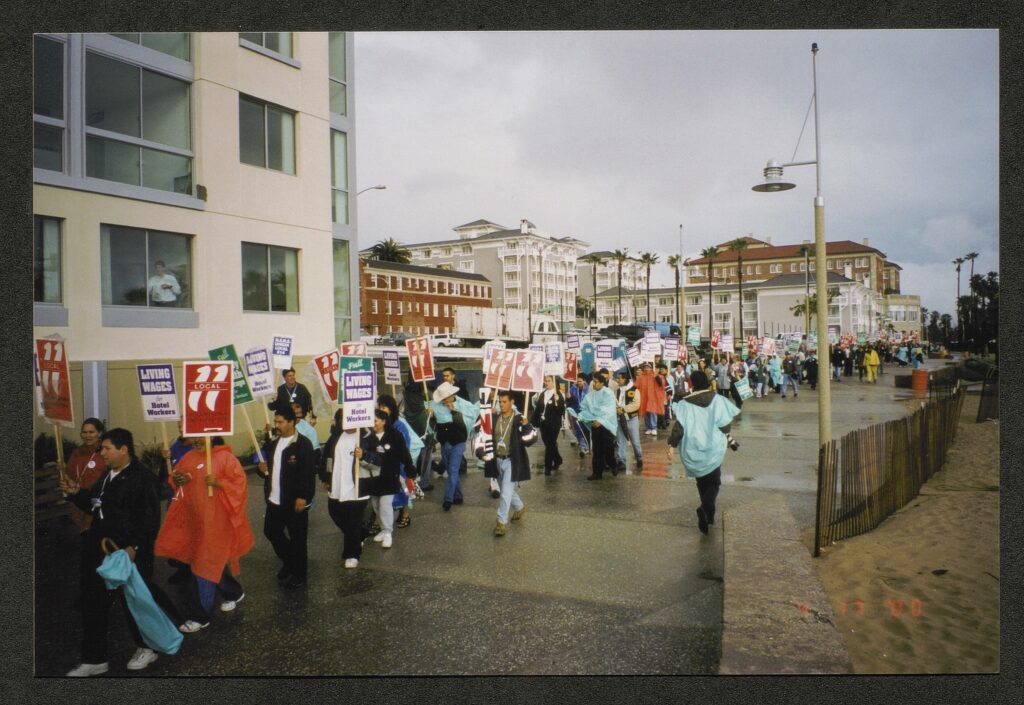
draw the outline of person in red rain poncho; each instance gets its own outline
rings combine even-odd
[[[635,379],[635,384],[640,393],[641,399],[641,411],[644,415],[645,427],[645,435],[657,435],[658,415],[663,414],[666,401],[665,386],[665,380],[659,375],[655,375],[650,363],[645,362],[640,366],[640,370]]]
[[[235,576],[240,572],[238,559],[253,547],[255,540],[246,514],[247,482],[245,473],[229,447],[219,438],[212,439],[212,474],[206,466],[206,438],[196,437],[193,449],[181,458],[169,480],[176,491],[155,545],[155,554],[175,559],[190,566],[194,578],[186,605],[187,621],[178,628],[189,634],[208,626],[216,591],[220,590],[223,597],[221,611],[232,611],[245,594]],[[208,492],[208,486],[213,488],[212,498]]]

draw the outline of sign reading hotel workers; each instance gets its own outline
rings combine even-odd
[[[147,364],[136,366],[145,421],[149,422],[178,421],[181,417],[179,411],[172,364]]]
[[[679,359],[680,342],[678,337],[668,337],[664,339],[664,358],[667,363]]]
[[[211,360],[218,361],[230,361],[234,362],[233,395],[235,405],[240,405],[253,401],[252,395],[236,351],[233,344],[229,344],[209,351],[209,356]]]
[[[574,351],[578,351],[581,346],[581,342],[579,334],[567,334],[566,339],[566,346],[567,350]]]
[[[614,349],[613,345],[604,343],[598,343],[595,347],[595,365],[597,369],[611,368],[613,363]]]
[[[346,370],[341,373],[342,405],[342,429],[371,428],[374,423],[374,412],[376,397],[376,383],[375,376],[372,371],[354,371]]]
[[[410,371],[413,381],[422,382],[433,380],[434,375],[430,336],[422,336],[405,340],[409,359]]]
[[[40,377],[40,383],[44,418],[49,422],[70,427],[74,427],[69,368],[64,340],[44,338],[35,341]]]
[[[250,389],[254,397],[260,398],[276,394],[270,351],[265,347],[257,347],[251,349],[244,354],[244,358]]]
[[[382,351],[382,356],[385,384],[392,385],[401,385],[401,374],[399,353],[399,349],[387,349]]]
[[[544,368],[544,374],[558,377],[563,375],[565,371],[565,360],[564,362],[565,351],[562,343],[558,342],[544,344],[545,361]]]
[[[545,357],[543,352],[532,350],[515,350],[515,361],[511,383],[512,391],[538,392],[543,390],[543,384]]]
[[[212,436],[221,435],[228,436],[233,434],[233,381],[236,362],[232,360],[222,361],[187,361],[183,363],[183,435],[188,436]]]
[[[628,363],[634,368],[638,367],[642,361],[641,352],[636,346],[630,346],[626,351]]]
[[[292,367],[292,360],[293,336],[281,335],[274,335],[272,341],[272,345],[273,365],[275,369],[288,369]]]
[[[500,349],[493,352],[485,369],[485,387],[502,390],[510,388],[516,356],[516,350]]]
[[[340,356],[336,347],[314,357],[312,361],[316,369],[321,388],[326,398],[333,402],[338,399],[339,387],[339,364]]]

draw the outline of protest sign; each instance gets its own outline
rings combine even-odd
[[[857,336],[857,344],[862,345],[866,344],[867,340],[867,334],[864,332],[859,332]]]
[[[578,369],[584,373],[589,374],[594,371],[595,365],[595,344],[591,341],[586,341],[581,346],[578,359]]]
[[[485,377],[484,386],[494,389],[509,389],[511,382],[515,362],[516,350],[495,349],[485,369]]]
[[[233,434],[233,406],[235,369],[238,363],[232,359],[224,361],[183,361],[183,436],[229,436]]]
[[[251,349],[244,354],[244,360],[250,388],[252,395],[257,398],[276,395],[271,358],[269,350],[265,347],[257,347]]]
[[[485,342],[483,349],[483,369],[485,372],[492,355],[495,350],[505,349],[506,343],[500,340],[493,340]]]
[[[723,334],[719,340],[719,350],[728,353],[735,351],[734,342],[732,334]]]
[[[687,344],[696,347],[700,346],[701,336],[700,326],[692,325],[687,327]]]
[[[532,343],[527,346],[527,349],[532,351],[539,352],[543,353],[545,351],[545,347],[543,343]]]
[[[671,363],[679,358],[680,342],[678,337],[669,337],[664,339],[663,343],[664,347],[664,358],[666,362]]]
[[[313,357],[312,361],[314,365],[325,397],[333,402],[338,399],[339,374],[339,365],[340,355],[335,347],[323,353]]]
[[[794,354],[799,351],[800,343],[800,337],[789,336],[787,340],[787,350],[790,354]]]
[[[642,361],[641,356],[641,352],[636,346],[632,346],[626,349],[627,360],[630,366],[634,368],[638,367]]]
[[[385,349],[382,354],[384,377],[385,383],[389,385],[402,385],[399,353],[399,349]]]
[[[38,364],[38,355],[33,353],[34,386],[37,409],[37,413],[40,417],[45,415]]]
[[[235,363],[233,369],[233,404],[238,405],[247,403],[253,400],[253,397],[240,362],[233,344],[229,344],[209,351],[209,356],[211,360],[218,361],[231,361]]]
[[[374,387],[376,390],[377,374],[376,367],[373,362],[372,358],[360,356],[341,356],[339,359],[339,380],[342,373],[355,371],[364,372],[371,374]],[[341,390],[339,386],[339,394],[341,394]],[[338,402],[341,403],[340,397]]]
[[[40,375],[40,388],[42,393],[43,417],[51,423],[74,427],[69,367],[64,340],[44,338],[35,340],[36,351]]]
[[[147,364],[136,366],[145,421],[150,422],[177,421],[181,418],[178,405],[173,372],[173,366],[169,364]]]
[[[598,343],[595,347],[595,367],[599,370],[605,368],[610,368],[613,362],[614,346],[609,343]]]
[[[579,373],[578,370],[578,357],[576,352],[568,349],[565,353],[565,370],[563,378],[571,382],[575,381]]]
[[[410,372],[413,380],[419,382],[425,382],[433,379],[434,375],[430,336],[423,336],[405,340],[409,359]]]
[[[750,350],[747,341],[743,341],[741,348],[741,359],[746,360],[750,354]]]
[[[366,342],[358,341],[343,342],[339,347],[341,356],[357,356],[362,357],[368,355]]]
[[[809,332],[807,338],[807,345],[809,350],[817,350],[817,336],[816,332]]]
[[[719,330],[715,329],[712,333],[710,344],[711,349],[715,350],[719,350],[720,340],[720,334]]]
[[[568,334],[566,337],[566,346],[567,350],[574,351],[579,351],[581,344],[580,336],[577,334]]]
[[[562,343],[558,342],[544,344],[544,374],[559,377],[563,375],[565,371],[564,349]]]
[[[660,344],[661,340],[661,336],[657,329],[647,329],[644,333],[643,339],[645,342],[656,343]]]
[[[733,383],[740,397],[740,399],[744,401],[750,398],[754,395],[745,376],[734,381]]]
[[[776,346],[775,343],[775,339],[767,336],[763,336],[761,341],[760,354],[770,357],[774,355]]]
[[[661,355],[661,340],[653,342],[645,338],[640,345],[641,360],[645,362],[654,362],[657,355]]]
[[[272,339],[272,344],[271,348],[273,357],[273,367],[276,369],[290,369],[292,366],[292,358],[293,336],[281,335],[275,335]]]
[[[535,350],[516,350],[512,376],[510,386],[513,391],[538,392],[543,390],[544,365],[545,361],[543,352],[539,352]]]
[[[372,371],[346,369],[341,372],[341,383],[342,425],[343,429],[369,428],[373,426],[375,416],[374,411],[376,399],[376,385],[375,376]]]

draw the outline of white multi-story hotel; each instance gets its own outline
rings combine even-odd
[[[228,33],[38,34],[34,40],[34,336],[60,335],[67,341],[70,358],[83,365],[75,392],[76,412],[121,422],[116,404],[107,401],[107,376],[129,361],[203,359],[211,348],[233,342],[240,353],[249,347],[268,344],[275,333],[295,336],[295,355],[313,355],[349,338],[359,329],[356,257],[356,204],[350,188],[355,178],[351,34],[341,33]]]

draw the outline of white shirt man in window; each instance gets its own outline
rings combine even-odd
[[[148,287],[148,293],[151,305],[165,307],[177,306],[181,290],[179,283],[174,275],[166,271],[165,264],[161,259],[154,263],[155,274],[149,278]]]

